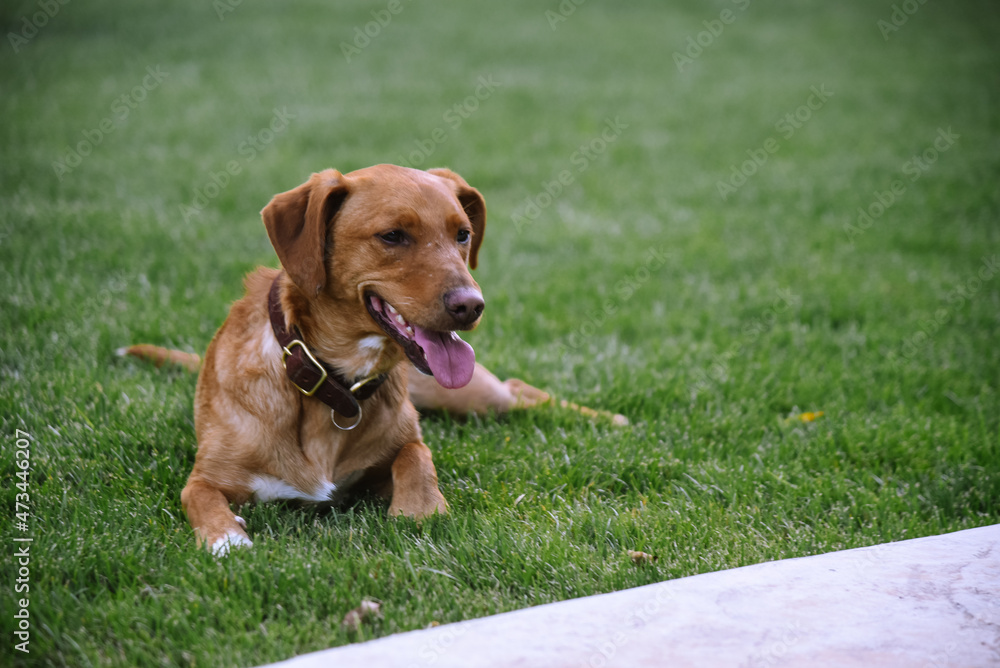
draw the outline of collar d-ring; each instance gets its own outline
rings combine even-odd
[[[339,425],[336,419],[337,414],[335,409],[331,409],[331,421],[337,428],[343,431],[349,431],[355,429],[360,424],[362,417],[362,410],[360,404],[358,406],[358,412],[354,422],[348,426]]]

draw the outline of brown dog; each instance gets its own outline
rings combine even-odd
[[[422,441],[416,410],[407,399],[406,359],[450,389],[467,385],[475,371],[474,352],[453,332],[475,328],[485,303],[466,265],[474,268],[485,227],[486,207],[479,192],[449,170],[422,171],[382,165],[343,175],[331,169],[314,175],[306,184],[274,197],[262,213],[267,232],[285,271],[261,269],[246,278],[246,296],[231,307],[230,315],[209,346],[198,381],[194,408],[198,447],[195,466],[182,493],[182,503],[199,540],[221,555],[232,545],[251,545],[242,521],[229,507],[253,500],[292,499],[321,503],[338,501],[349,488],[363,485],[390,499],[390,514],[420,518],[447,511],[429,449]],[[313,378],[299,387],[284,368],[293,348],[304,353],[314,371],[313,358],[350,388],[358,383],[379,384],[372,395],[360,400],[357,416],[341,416],[312,395]],[[293,343],[278,345],[281,326],[296,336]],[[268,307],[272,288],[277,297],[278,307]],[[268,314],[277,309],[279,322]]]
[[[182,493],[182,503],[199,542],[221,556],[234,545],[251,545],[244,523],[230,508],[252,501],[283,499],[335,504],[355,489],[369,489],[390,500],[389,515],[419,518],[447,511],[429,449],[423,442],[414,404],[460,413],[508,410],[550,401],[549,395],[514,378],[503,383],[475,361],[473,350],[454,333],[476,327],[485,303],[467,268],[475,268],[487,216],[482,195],[449,169],[415,170],[383,164],[344,175],[332,169],[313,175],[307,183],[274,197],[261,214],[283,270],[258,269],[245,279],[246,295],[232,306],[229,316],[209,346],[203,364],[198,356],[141,344],[122,352],[162,362],[169,361],[200,369],[195,401],[195,422],[198,444],[195,466]],[[593,414],[590,410],[563,402],[565,406]]]

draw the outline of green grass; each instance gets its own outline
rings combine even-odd
[[[789,3],[609,2],[590,1],[552,29],[545,15],[557,2],[409,4],[348,64],[340,46],[388,3],[242,3],[220,21],[211,3],[69,2],[16,53],[8,37],[0,52],[0,421],[4,440],[0,477],[6,554],[14,552],[13,537],[30,535],[30,655],[13,650],[16,563],[3,558],[3,655],[21,666],[253,665],[348,642],[720,569],[963,529],[1000,522],[1000,270],[983,264],[1000,253],[999,14],[990,0],[926,4],[885,40],[876,23],[892,15],[891,2]],[[369,500],[330,514],[272,504],[245,511],[255,548],[219,561],[197,551],[178,499],[196,452],[191,409],[195,377],[113,358],[121,344],[148,342],[202,352],[254,265],[277,263],[257,214],[272,194],[294,187],[320,168],[352,169],[407,157],[417,141],[434,150],[420,166],[449,165],[484,192],[491,215],[477,275],[488,300],[485,322],[469,338],[483,361],[501,375],[516,375],[571,400],[628,415],[633,426],[619,430],[553,410],[461,423],[433,415],[423,423],[452,513],[422,525],[385,519],[385,507]],[[30,531],[16,531],[16,429],[30,433]],[[680,73],[673,58],[728,7],[735,19]],[[779,148],[723,201],[718,184],[771,138]],[[384,617],[350,635],[339,620],[365,596],[383,601]],[[906,164],[947,128],[960,136],[914,181]],[[89,156],[60,179],[52,166],[109,118]],[[833,92],[790,136],[775,124],[807,103],[813,86]],[[535,219],[520,220],[526,206],[566,169],[573,179]],[[287,127],[251,155],[240,143],[268,126],[277,108],[292,115]],[[849,228],[896,180],[905,190],[860,234]],[[196,213],[184,210],[232,160],[240,172]],[[475,93],[482,76],[499,84],[464,117],[446,113]],[[585,161],[577,151],[600,136],[609,118],[627,126]],[[6,36],[39,5],[23,1],[0,11]],[[136,94],[125,120],[114,105],[158,68],[168,76]],[[636,569],[623,553],[631,548],[659,555],[656,565]],[[785,420],[803,411],[824,411],[814,423]],[[648,266],[650,248],[668,259]],[[445,140],[425,143],[441,127]]]

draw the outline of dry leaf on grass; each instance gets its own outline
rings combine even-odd
[[[628,555],[636,565],[641,565],[649,563],[655,563],[658,559],[658,557],[641,551],[627,550]]]
[[[363,621],[380,616],[380,603],[368,600],[363,600],[360,605],[346,614],[342,622],[342,626],[345,630],[352,631],[357,631]]]

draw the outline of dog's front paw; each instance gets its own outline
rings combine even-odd
[[[406,498],[399,498],[399,495],[395,495],[389,509],[389,515],[393,517],[406,517],[418,520],[437,514],[444,515],[448,513],[448,505],[440,491],[435,486],[432,490],[428,489],[417,495],[413,495]]]
[[[413,442],[405,445],[399,450],[392,466],[392,495],[389,512],[390,517],[402,516],[420,519],[439,513],[447,514],[447,504],[438,486],[438,481],[430,449],[421,442]]]
[[[210,550],[214,557],[223,557],[227,556],[232,548],[237,547],[244,547],[248,548],[253,546],[252,542],[246,534],[242,531],[229,529],[224,535],[217,538],[212,542]],[[241,520],[241,518],[236,519]]]

